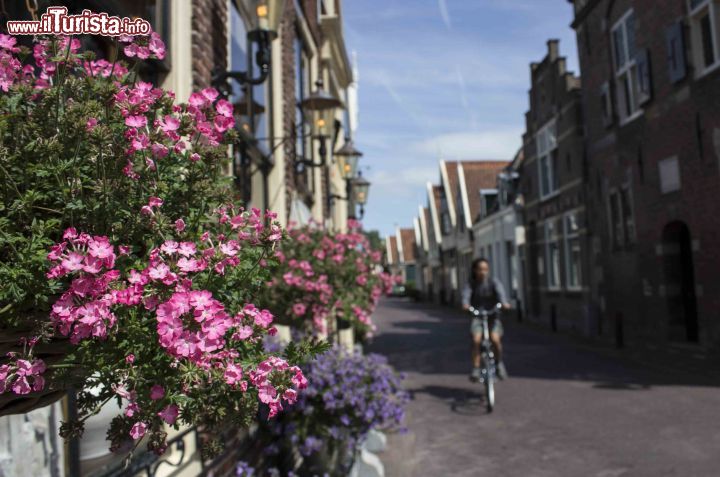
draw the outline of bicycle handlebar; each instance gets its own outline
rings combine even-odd
[[[476,316],[490,316],[498,313],[502,308],[502,304],[498,302],[493,309],[487,310],[479,310],[471,306],[467,309],[472,315]]]

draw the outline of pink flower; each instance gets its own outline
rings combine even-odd
[[[229,117],[233,116],[234,109],[232,104],[228,101],[224,99],[220,99],[215,106],[216,112],[222,116]]]
[[[132,427],[129,434],[135,440],[142,438],[146,434],[148,426],[143,422],[136,422]]]
[[[31,388],[27,379],[26,376],[21,376],[17,378],[12,386],[12,389],[15,394],[22,395],[28,394],[31,392]]]
[[[142,115],[130,115],[125,118],[125,124],[129,127],[133,127],[137,128],[146,126],[147,122],[147,118]]]
[[[287,389],[283,394],[282,398],[288,402],[288,404],[294,404],[297,400],[297,396],[298,396],[297,392],[293,389]]]
[[[135,358],[134,354],[128,354],[125,359],[126,363],[129,364],[133,364],[135,360]]]
[[[241,326],[233,336],[233,339],[242,340],[244,340],[248,338],[253,335],[253,331],[252,327],[248,326]]]
[[[242,380],[243,376],[242,369],[234,364],[230,363],[227,367],[224,373],[224,379],[227,384],[233,386]]]
[[[261,402],[268,404],[275,401],[277,396],[277,390],[269,382],[265,382],[267,383],[258,387],[258,397]]]
[[[181,232],[185,230],[185,223],[183,219],[177,219],[175,222],[175,227],[177,232]]]
[[[8,50],[14,50],[16,42],[17,42],[16,38],[13,37],[9,35],[1,34],[0,35],[0,48]]]
[[[180,126],[180,121],[176,118],[170,115],[163,116],[165,117],[157,122],[163,132],[167,133],[168,132],[173,132],[178,130]]]
[[[234,117],[228,117],[219,115],[214,118],[214,129],[221,133],[226,131],[234,126],[235,122]]]
[[[162,158],[167,156],[169,154],[169,150],[165,145],[157,143],[154,143],[151,147],[151,151],[153,155],[154,156],[158,158]]]
[[[179,409],[177,405],[171,404],[158,413],[158,416],[169,425],[173,425],[177,419],[179,413]]]
[[[86,123],[86,130],[90,132],[91,131],[96,127],[98,122],[96,118],[89,118]]]
[[[163,398],[165,394],[165,389],[161,386],[156,384],[152,386],[150,392],[150,396],[151,400],[158,400]]]
[[[201,89],[200,94],[209,102],[214,102],[218,96],[219,95],[218,91],[214,88],[206,88],[202,90]]]
[[[307,388],[308,382],[299,368],[294,367],[290,369],[296,373],[291,379],[294,386],[298,389],[303,389]]]
[[[166,52],[166,48],[164,43],[156,32],[152,32],[150,36],[150,40],[148,44],[148,47],[150,51],[156,58],[161,60],[164,59]]]
[[[198,162],[201,158],[201,157],[198,153],[194,153],[190,155],[190,161],[193,162]]]
[[[295,315],[299,317],[303,316],[306,312],[306,305],[302,303],[297,303],[293,305],[292,310]]]
[[[152,208],[153,207],[158,207],[162,206],[164,202],[161,198],[157,197],[150,197],[148,202],[148,206]]]

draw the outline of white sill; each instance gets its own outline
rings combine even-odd
[[[640,108],[636,112],[629,116],[623,119],[621,119],[619,124],[620,126],[624,126],[635,120],[643,115],[644,111],[644,110]]]
[[[565,288],[567,292],[573,292],[575,293],[584,291],[584,287],[582,286],[569,286]]]
[[[713,64],[703,70],[698,72],[695,76],[696,80],[697,79],[701,78],[711,73],[719,68],[720,68],[720,59]]]
[[[558,286],[548,286],[546,290],[549,292],[560,292],[562,291],[562,287]]]

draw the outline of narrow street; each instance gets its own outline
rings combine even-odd
[[[452,309],[388,298],[378,310],[375,318],[379,331],[369,350],[385,354],[398,371],[406,373],[406,387],[414,396],[408,408],[407,433],[389,436],[388,451],[382,455],[388,477],[423,476],[598,476],[711,476],[720,474],[720,381],[699,370],[688,371],[686,366],[666,366],[664,361],[649,359],[643,363],[620,352],[586,344],[572,338],[505,319],[506,362],[511,378],[498,384],[496,411],[487,415],[481,397],[481,386],[468,381],[469,362],[468,323],[464,315]]]

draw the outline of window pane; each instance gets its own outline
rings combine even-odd
[[[548,252],[549,256],[548,259],[549,285],[555,287],[560,285],[560,279],[559,275],[560,263],[559,244],[557,240],[556,240],[548,244]]]
[[[626,40],[627,46],[628,61],[631,61],[635,56],[636,47],[635,40],[635,17],[633,12],[626,20],[625,25]]]
[[[537,143],[538,155],[543,155],[547,152],[547,147],[546,131],[542,130],[538,133],[537,138]]]
[[[232,71],[245,71],[247,68],[247,34],[244,22],[237,9],[234,7],[230,9],[231,25],[230,52],[230,66]],[[242,96],[242,91],[239,82],[234,81],[230,81],[233,88],[233,96],[235,100],[239,100]]]
[[[557,145],[557,126],[555,122],[552,122],[547,129],[547,145],[548,149],[554,149]]]
[[[630,76],[631,75],[627,74],[622,77],[622,81],[623,93],[624,98],[625,117],[628,117],[633,114],[632,96]]]
[[[581,248],[579,238],[574,238],[569,240],[568,241],[568,286],[573,287],[581,286]]]
[[[545,156],[540,159],[540,171],[541,175],[540,179],[541,185],[541,193],[543,196],[550,193],[550,186],[549,157]]]
[[[632,211],[632,207],[631,203],[630,192],[628,189],[623,189],[620,195],[623,218],[624,234],[628,242],[632,241],[635,233],[634,226],[634,219]]]
[[[616,67],[618,70],[624,65],[626,61],[625,52],[624,35],[622,26],[620,26],[613,31],[613,39],[615,55]]]
[[[550,170],[551,178],[550,186],[551,188],[550,192],[556,191],[559,187],[559,174],[558,153],[557,149],[551,152],[551,166]]]
[[[579,228],[576,214],[570,214],[566,216],[566,234],[575,234],[578,232]]]
[[[703,57],[704,67],[706,68],[712,65],[715,61],[715,54],[712,35],[711,19],[709,13],[706,12],[700,20],[701,32],[701,37],[703,52]]]

